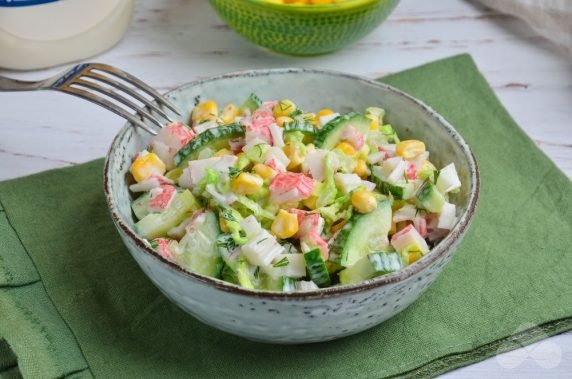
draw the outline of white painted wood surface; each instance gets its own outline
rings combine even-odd
[[[93,60],[115,65],[144,79],[157,88],[163,91],[185,82],[219,73],[255,68],[298,66],[346,71],[373,78],[419,65],[437,59],[465,52],[470,52],[498,96],[519,124],[536,143],[568,176],[572,177],[572,59],[561,54],[521,21],[481,7],[464,0],[403,0],[388,21],[369,36],[353,46],[331,55],[309,58],[284,57],[263,51],[243,40],[224,26],[205,0],[139,0],[131,28],[123,41],[113,49]],[[52,168],[68,166],[104,156],[115,133],[123,123],[121,119],[90,104],[70,96],[48,92],[32,93],[0,93],[0,180],[18,177]],[[550,345],[540,343],[507,356],[496,357],[444,375],[457,378],[555,378],[572,377],[572,333],[567,333],[548,340]],[[24,79],[41,79],[60,71],[60,67],[42,71],[22,73],[0,71],[0,75]]]

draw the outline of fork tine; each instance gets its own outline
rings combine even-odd
[[[119,89],[140,101],[171,123],[175,121],[165,112],[163,110],[143,96],[136,91],[134,91],[122,83],[112,79],[106,76],[99,74],[95,72],[87,71],[82,75],[99,81]]]
[[[157,102],[163,104],[174,112],[178,115],[181,116],[180,112],[162,95],[157,91],[142,81],[130,74],[114,67],[104,64],[96,63],[92,63],[90,68],[106,72],[120,78],[125,80],[152,96]]]
[[[67,86],[56,89],[79,97],[97,104],[106,108],[120,116],[126,119],[135,125],[140,127],[149,133],[153,135],[157,135],[157,132],[152,129],[141,120],[134,115],[128,112],[124,109],[111,102],[92,93],[82,89]]]
[[[153,116],[150,113],[143,109],[133,102],[117,93],[90,81],[86,81],[81,79],[76,79],[70,84],[74,85],[78,85],[89,88],[104,94],[122,103],[137,112],[139,115],[148,119],[160,128],[161,128],[165,125]]]

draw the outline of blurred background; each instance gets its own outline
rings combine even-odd
[[[455,54],[470,53],[497,94],[519,124],[536,142],[568,175],[572,177],[572,59],[563,50],[544,38],[528,24],[515,17],[486,7],[476,0],[402,0],[386,22],[360,41],[331,54],[313,57],[295,57],[276,54],[248,42],[225,24],[206,0],[136,0],[131,22],[123,39],[113,48],[91,60],[115,65],[140,77],[162,91],[196,79],[230,71],[274,67],[305,67],[337,70],[375,78]],[[115,116],[73,97],[50,93],[11,93],[1,95],[0,110],[0,180],[54,167],[61,167],[104,156],[112,138],[123,121]],[[0,70],[0,74],[25,79],[39,79],[60,72],[66,65],[49,69],[29,72],[19,72]],[[46,135],[42,141],[35,141],[27,136]],[[58,141],[68,141],[64,150]],[[45,138],[53,142],[46,145]]]

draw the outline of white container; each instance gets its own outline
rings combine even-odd
[[[43,68],[86,58],[101,53],[116,44],[125,33],[130,23],[135,0],[0,0],[0,68],[26,70]]]

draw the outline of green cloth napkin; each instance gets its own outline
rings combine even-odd
[[[82,377],[302,378],[378,378],[392,376],[429,377],[572,328],[572,184],[518,127],[494,95],[469,56],[464,55],[436,62],[381,79],[425,101],[450,121],[470,143],[481,167],[482,185],[481,201],[474,223],[451,263],[426,293],[417,302],[392,319],[364,333],[336,341],[311,345],[279,346],[254,343],[205,326],[170,303],[142,273],[121,242],[111,222],[102,193],[102,160],[0,183],[0,377]]]

